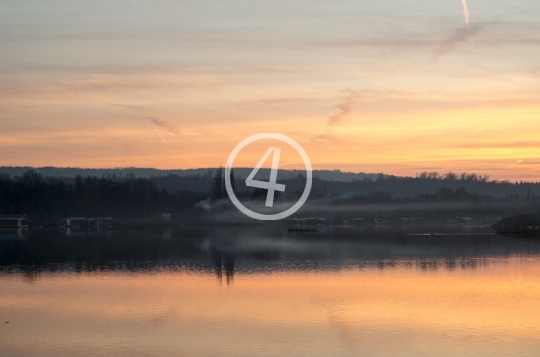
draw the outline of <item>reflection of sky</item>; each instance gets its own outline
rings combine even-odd
[[[535,1],[469,1],[470,25],[466,26],[461,1],[426,1],[403,2],[387,0],[375,2],[331,1],[143,2],[26,2],[2,1],[0,47],[0,113],[2,165],[121,166],[193,167],[222,165],[233,145],[254,132],[280,131],[297,139],[307,150],[315,167],[411,174],[424,169],[477,171],[503,178],[538,177],[538,112],[539,3]]]
[[[440,270],[424,271],[404,266],[387,270],[374,268],[334,272],[285,272],[269,274],[237,275],[232,286],[220,285],[208,274],[173,272],[159,272],[141,275],[121,272],[97,272],[75,276],[61,272],[29,283],[14,276],[0,277],[3,288],[0,292],[0,317],[10,323],[1,325],[0,341],[3,353],[48,356],[96,356],[100,355],[191,356],[344,356],[355,355],[432,356],[436,355],[461,356],[495,355],[502,356],[533,356],[539,348],[540,315],[536,306],[540,293],[538,260],[512,258],[498,260],[479,270]]]
[[[321,273],[373,268],[384,269],[411,267],[421,270],[469,270],[482,269],[498,259],[517,257],[540,257],[540,241],[531,237],[519,237],[494,234],[490,228],[472,227],[454,228],[420,226],[397,229],[350,228],[319,229],[319,233],[288,233],[281,228],[261,228],[171,231],[110,232],[106,235],[83,229],[71,230],[67,236],[59,231],[34,231],[20,237],[9,231],[0,232],[0,275],[23,274],[31,279],[39,278],[42,274],[53,275],[59,272],[86,273],[111,271],[152,274],[157,272],[180,271],[218,276],[219,280],[232,279],[235,274],[248,275],[262,273],[291,272],[312,272]]]

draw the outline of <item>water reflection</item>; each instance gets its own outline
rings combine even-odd
[[[62,231],[30,231],[28,237],[0,240],[0,355],[49,356],[53,357],[142,355],[147,356],[383,356],[535,356],[540,349],[540,313],[537,308],[540,292],[540,242],[533,238],[519,238],[493,235],[480,228],[458,235],[453,232],[437,232],[446,235],[418,235],[426,232],[387,230],[334,230],[320,234],[292,234],[272,227],[267,229],[136,231],[68,236]]]
[[[434,234],[419,231],[343,229],[315,234],[299,234],[289,233],[280,228],[252,229],[138,231],[94,232],[79,232],[56,230],[40,230],[27,232],[23,235],[15,235],[11,232],[0,232],[0,271],[6,273],[22,272],[31,275],[47,272],[66,272],[124,271],[140,272],[160,270],[182,270],[215,273],[219,282],[225,281],[228,286],[233,282],[235,273],[249,273],[282,271],[337,271],[343,269],[374,267],[384,269],[405,266],[426,270],[447,269],[473,269],[489,264],[490,259],[498,257],[521,256],[538,256],[540,252],[540,240],[533,237],[517,237],[496,235],[484,228],[478,228],[464,232],[445,232],[440,230]]]
[[[223,277],[223,270],[225,273],[227,286],[231,285],[233,281],[234,277],[235,267],[235,259],[234,255],[230,254],[225,254],[216,251],[213,254],[215,265],[215,273],[220,284],[222,283]]]
[[[26,228],[0,228],[0,241],[26,239],[28,236],[28,229]]]

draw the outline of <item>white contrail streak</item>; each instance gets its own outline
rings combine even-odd
[[[167,143],[157,129],[156,127],[155,130],[164,143],[168,145]]]
[[[510,166],[508,167],[511,168],[516,165],[522,162],[524,160],[519,160]]]
[[[461,0],[461,1],[463,8],[464,13],[465,21],[468,27],[469,25],[469,13],[468,6],[466,0]]]

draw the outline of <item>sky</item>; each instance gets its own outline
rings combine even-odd
[[[540,180],[540,3],[536,0],[390,0],[368,1],[293,0],[103,1],[0,1],[0,165],[107,168],[114,167],[152,167],[166,169],[222,166],[237,143],[253,134],[271,132],[284,134],[296,140],[309,155],[313,168],[409,175],[425,171],[477,172],[495,179]],[[262,147],[247,152],[235,165],[254,166],[267,149]],[[301,160],[282,160],[287,168],[304,168]]]

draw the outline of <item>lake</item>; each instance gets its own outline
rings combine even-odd
[[[315,233],[291,233],[280,227],[268,226],[263,228],[139,230],[102,233],[86,231],[44,230],[25,232],[0,232],[0,356],[400,356],[538,356],[540,351],[540,238],[496,235],[482,227],[456,228],[324,228]]]

